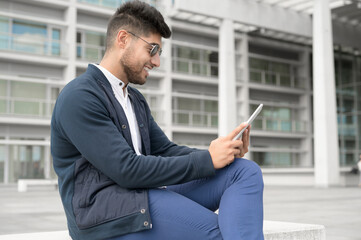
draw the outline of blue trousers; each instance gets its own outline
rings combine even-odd
[[[201,179],[178,185],[170,186],[165,189],[149,189],[149,205],[152,222],[152,229],[140,232],[133,233],[113,238],[111,240],[210,240],[242,240],[263,240],[263,182],[261,170],[256,163],[242,158],[238,158],[230,165],[217,171],[214,177]],[[219,208],[219,214],[213,213]]]

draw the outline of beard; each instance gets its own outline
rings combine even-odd
[[[120,63],[123,67],[124,72],[127,78],[129,84],[130,83],[142,85],[146,82],[146,77],[143,77],[142,75],[144,67],[144,65],[142,65],[134,63],[132,65],[132,62],[134,62],[131,56],[131,54],[129,50],[127,50],[124,54],[123,58],[121,60],[120,58]]]

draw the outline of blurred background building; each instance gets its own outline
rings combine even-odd
[[[338,126],[327,130],[337,139],[336,147],[328,146],[332,149],[337,149],[337,156],[325,161],[333,161],[336,167],[328,170],[337,175],[336,181],[330,184],[347,185],[350,167],[358,160],[361,150],[361,1],[330,0],[325,7],[316,8],[315,1],[309,0],[148,0],[147,2],[162,11],[173,32],[172,38],[164,41],[160,68],[152,71],[147,84],[138,87],[147,99],[157,122],[173,142],[206,149],[211,140],[246,120],[260,103],[265,104],[262,112],[252,125],[251,146],[247,157],[255,161],[262,167],[266,184],[317,185],[316,168],[314,127],[314,96],[323,92],[314,92],[313,66],[314,52],[312,46],[317,30],[313,22],[316,12],[330,11],[332,54],[331,68],[326,68],[333,73],[328,81],[336,91],[329,100],[336,100],[334,115]],[[105,37],[107,21],[119,5],[125,1],[117,0],[0,0],[0,183],[14,183],[20,178],[55,178],[50,151],[50,119],[57,96],[66,83],[84,72],[89,62],[100,62],[105,50]],[[325,135],[316,139],[326,141],[329,137]]]

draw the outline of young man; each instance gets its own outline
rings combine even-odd
[[[233,137],[246,125],[242,124],[225,137],[221,137],[211,142],[208,150],[200,150],[176,145],[168,139],[153,119],[146,101],[142,95],[128,83],[145,84],[149,70],[160,65],[161,37],[169,38],[171,33],[161,14],[154,8],[142,2],[132,1],[121,6],[109,21],[107,32],[107,50],[99,65],[90,64],[86,72],[69,83],[59,95],[53,114],[51,126],[51,149],[55,168],[59,181],[59,190],[67,218],[70,235],[74,239],[117,239],[121,240],[136,239],[176,240],[237,239],[258,240],[263,239],[263,183],[261,171],[254,162],[241,158],[248,151],[250,127],[246,130],[241,140],[232,141]],[[219,208],[219,215],[213,212]]]

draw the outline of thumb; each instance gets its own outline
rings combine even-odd
[[[228,134],[226,138],[231,140],[235,137],[236,137],[239,132],[248,125],[247,124],[245,121],[244,123],[243,123],[238,126]]]

